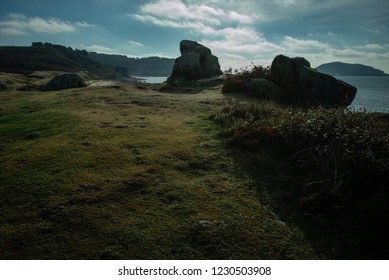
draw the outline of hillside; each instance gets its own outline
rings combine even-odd
[[[320,72],[336,76],[389,76],[389,75],[383,72],[382,70],[376,69],[372,67],[360,64],[353,64],[338,62],[331,62],[333,63],[328,63],[320,65],[315,69]]]
[[[117,76],[129,74],[135,76],[170,76],[175,59],[155,57],[139,58],[132,58],[122,55],[111,55],[85,51],[59,45],[48,43],[35,42],[30,47],[0,46],[0,55],[2,62],[0,65],[0,72],[7,72],[23,74],[30,74],[36,71],[62,71],[69,72],[86,71],[105,78],[113,78]]]
[[[2,58],[2,62],[0,65],[0,72],[8,72],[25,74],[29,74],[35,71],[63,71],[67,72],[86,71],[105,77],[114,77],[121,72],[111,66],[103,65],[88,57],[88,53],[86,51],[74,50],[72,48],[48,43],[34,43],[29,47],[0,47],[0,57]]]
[[[157,76],[164,77],[170,76],[174,63],[174,59],[168,58],[155,57],[139,58],[132,58],[122,55],[114,55],[104,54],[93,52],[89,52],[89,57],[100,63],[116,67],[122,67],[127,69],[129,74],[135,76]]]

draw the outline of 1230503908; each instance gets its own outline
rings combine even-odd
[[[271,275],[271,267],[213,267],[212,270],[212,275],[237,275],[235,276],[244,275],[259,275],[263,276],[267,275]]]

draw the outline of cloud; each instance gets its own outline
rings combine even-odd
[[[173,55],[167,54],[168,53],[157,52],[154,52],[150,53],[145,53],[144,52],[143,57],[158,57],[169,58],[173,59],[177,58]]]
[[[254,22],[255,18],[254,16],[250,16],[242,14],[240,14],[234,11],[232,11],[228,13],[228,18],[232,20],[232,21],[236,21],[243,24],[250,24]]]
[[[159,0],[140,6],[139,13],[127,15],[140,21],[158,26],[180,29],[184,29],[196,35],[202,35],[203,39],[200,43],[208,47],[223,60],[223,56],[229,60],[234,57],[234,61],[240,53],[253,54],[259,52],[265,52],[279,50],[278,46],[267,41],[251,26],[255,20],[255,16],[238,12],[234,10],[226,10],[224,1],[203,1]]]
[[[111,54],[115,54],[119,52],[118,51],[109,47],[108,47],[101,45],[89,45],[91,46],[86,46],[85,48],[87,51],[101,53]]]
[[[378,27],[372,26],[362,26],[361,28],[362,30],[367,32],[370,33],[375,34],[379,34],[383,33],[382,29]]]
[[[376,54],[371,52],[370,53],[362,51],[355,50],[350,48],[340,49],[333,48],[326,51],[328,56],[336,57],[340,57],[343,59],[352,59],[354,62],[357,59],[364,57],[364,58],[368,58],[369,56],[373,58]]]
[[[232,1],[210,0],[158,0],[142,4],[136,13],[127,15],[148,24],[185,31],[202,37],[200,43],[210,48],[218,58],[223,69],[230,67],[237,68],[248,66],[252,62],[263,65],[268,65],[277,54],[284,54],[290,56],[305,56],[314,67],[326,62],[339,61],[381,65],[388,59],[388,44],[379,44],[372,41],[364,45],[347,45],[347,41],[340,39],[343,34],[345,28],[351,28],[355,31],[382,35],[387,29],[384,23],[388,20],[387,11],[389,4],[373,0],[374,4],[361,1],[349,0],[331,0],[319,2],[315,0],[250,0]],[[272,42],[259,31],[258,26],[267,26],[275,21],[280,27],[293,24],[302,28],[300,34],[307,34],[297,37],[292,33],[273,36]],[[314,34],[320,34],[316,39]],[[376,15],[372,19],[369,15]],[[308,30],[306,24],[310,24]],[[360,26],[356,25],[358,21]]]
[[[271,53],[283,50],[279,45],[272,43],[268,41],[259,34],[253,29],[248,27],[239,27],[237,28],[227,28],[216,31],[218,35],[222,35],[223,39],[204,39],[199,43],[201,43],[211,48],[214,52],[219,53],[219,52],[241,54],[255,54],[259,52],[264,53]]]
[[[165,18],[176,21],[186,20],[189,21],[199,21],[214,25],[215,24],[220,24],[218,18],[223,12],[222,10],[203,5],[185,5],[182,1],[166,0],[160,0],[153,3],[146,4],[142,6],[140,10],[143,14],[147,14],[159,18]]]
[[[146,23],[150,23],[159,26],[172,28],[187,29],[194,31],[194,32],[206,35],[214,34],[216,32],[214,28],[210,26],[208,26],[203,23],[195,21],[184,21],[182,22],[164,18],[160,18],[149,15],[141,15],[135,14],[137,15],[130,15],[132,16],[136,19]]]
[[[95,27],[95,25],[84,22],[74,22],[64,21],[60,19],[54,18],[50,18],[46,19],[39,17],[29,17],[23,14],[9,14],[6,19],[0,21],[0,33],[10,35],[24,35],[34,33],[43,33],[52,34],[69,33],[77,31],[80,28],[88,28]]]
[[[322,52],[327,50],[331,48],[330,44],[308,39],[308,40],[297,39],[290,36],[285,36],[283,41],[282,44],[283,49],[284,48],[285,52],[291,51],[295,53],[297,52],[306,53],[312,53]]]
[[[145,22],[149,22],[158,25],[180,28],[187,28],[184,26],[199,26],[203,25],[214,26],[219,26],[223,23],[249,24],[254,22],[255,16],[251,16],[246,14],[242,14],[235,11],[227,12],[219,7],[214,7],[210,5],[215,3],[214,1],[208,1],[204,4],[196,2],[193,4],[189,3],[185,3],[181,0],[160,0],[143,5],[140,8],[140,13],[136,14],[128,14],[128,15]],[[180,23],[183,23],[184,27],[180,26]],[[220,7],[220,3],[216,3]]]
[[[85,21],[81,22],[77,22],[74,24],[78,27],[85,28],[96,28],[97,26],[93,24],[86,23]]]
[[[141,43],[136,41],[129,40],[128,42],[127,40],[128,45],[132,47],[144,47],[144,44]]]
[[[355,46],[355,49],[363,50],[378,51],[383,51],[389,49],[389,44],[374,44],[370,43],[372,44],[368,44],[357,46]]]
[[[164,27],[180,29],[185,29],[195,34],[202,35],[203,39],[199,43],[205,45],[211,49],[214,54],[218,56],[222,67],[226,68],[230,67],[237,68],[248,66],[252,61],[255,63],[270,63],[272,58],[279,53],[296,54],[312,54],[316,52],[325,52],[331,45],[324,43],[314,40],[307,40],[297,39],[290,36],[285,36],[281,42],[275,43],[269,41],[259,32],[253,26],[256,20],[262,20],[241,8],[252,7],[251,12],[257,11],[258,3],[248,0],[243,0],[239,2],[240,6],[230,1],[228,7],[224,0],[216,4],[215,1],[206,1],[158,0],[141,6],[138,14],[130,14],[129,16],[146,23]],[[290,1],[284,0],[262,2],[262,12],[282,7],[289,7],[293,9],[297,8],[303,4],[300,0]],[[217,4],[217,8],[211,5]]]

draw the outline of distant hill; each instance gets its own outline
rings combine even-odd
[[[89,57],[100,63],[116,67],[123,67],[127,69],[129,74],[135,76],[157,76],[164,77],[170,76],[172,71],[174,62],[176,60],[169,58],[154,57],[140,58],[132,58],[122,55],[114,55],[104,54],[93,52],[89,52]]]
[[[360,64],[352,64],[337,62],[331,62],[333,63],[328,63],[320,65],[315,69],[320,72],[336,76],[389,76],[389,75],[383,72],[382,70],[376,69],[372,67]]]
[[[89,57],[87,51],[73,50],[72,48],[48,43],[42,43],[38,42],[29,47],[0,47],[0,58],[1,56],[0,72],[9,72],[27,74],[37,71],[63,71],[67,72],[86,71],[104,77],[114,77],[125,72],[125,69],[116,69],[111,66],[104,65],[90,58]]]
[[[1,59],[0,68],[0,72],[7,72],[27,74],[37,71],[62,71],[69,72],[86,71],[104,78],[112,78],[125,75],[140,76],[170,76],[174,63],[174,59],[156,57],[142,58],[132,58],[122,55],[113,55],[101,54],[84,50],[75,50],[70,47],[48,43],[34,42],[30,47],[14,47],[0,46],[0,55]]]

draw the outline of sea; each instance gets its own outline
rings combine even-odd
[[[352,103],[349,107],[350,110],[355,111],[382,112],[389,113],[389,77],[367,76],[335,76],[336,78],[352,85],[356,87],[357,89],[356,97],[354,99]]]
[[[389,113],[389,77],[367,76],[334,76],[338,79],[346,82],[356,87],[357,89],[357,93],[355,98],[352,103],[348,108],[353,111],[381,112]],[[143,80],[148,83],[161,83],[166,81],[167,77],[137,77]]]
[[[166,81],[168,77],[159,77],[149,76],[145,77],[135,76],[134,78],[138,79],[147,83],[161,83],[166,82]]]

